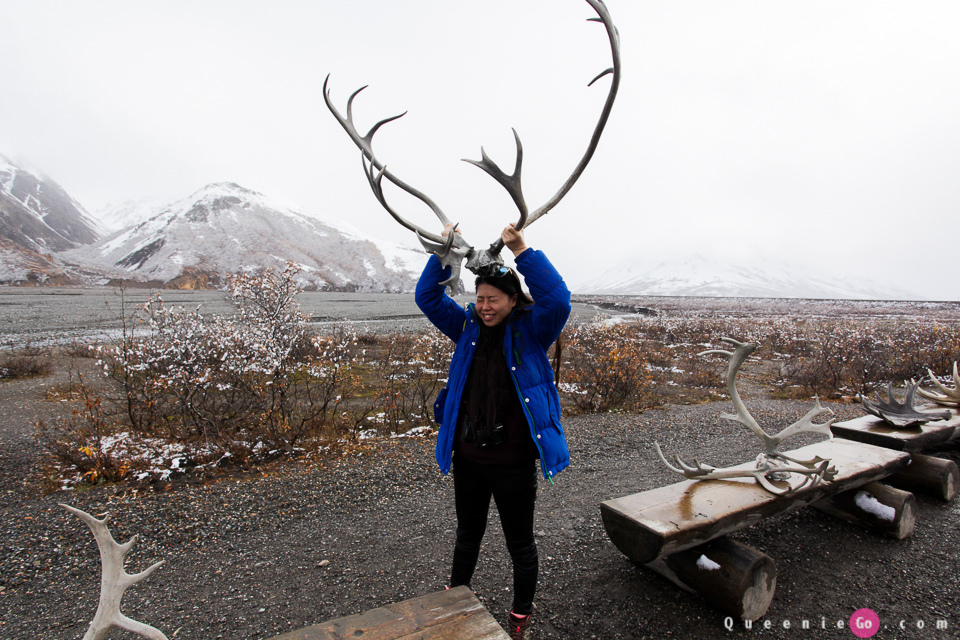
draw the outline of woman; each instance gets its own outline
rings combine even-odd
[[[510,225],[500,234],[506,247],[514,253],[517,270],[523,275],[534,299],[525,295],[515,272],[499,265],[476,278],[476,302],[462,308],[448,295],[442,282],[451,275],[435,255],[430,258],[417,285],[416,302],[429,320],[457,344],[451,362],[447,386],[438,397],[434,412],[440,425],[436,454],[442,472],[447,473],[453,468],[457,527],[450,586],[469,585],[475,569],[492,496],[496,503],[513,566],[514,598],[508,622],[512,638],[523,638],[530,624],[538,571],[538,557],[533,528],[537,482],[536,459],[540,459],[542,474],[550,481],[569,464],[569,455],[560,419],[560,404],[547,352],[562,330],[570,312],[570,292],[560,276],[543,253],[527,247],[522,233]]]

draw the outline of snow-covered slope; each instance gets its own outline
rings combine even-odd
[[[61,254],[65,259],[87,267],[95,267],[109,277],[174,284],[187,287],[216,285],[233,273],[265,267],[282,268],[287,260],[302,266],[300,277],[305,288],[377,291],[404,291],[412,289],[425,260],[423,252],[385,242],[375,242],[345,224],[319,220],[233,183],[219,183],[206,186],[187,198],[160,207],[151,215],[129,227],[109,235],[93,246],[72,250]],[[128,210],[115,214],[118,220],[129,219],[132,213]]]
[[[102,230],[94,219],[52,179],[24,170],[0,154],[0,235],[33,251],[56,251],[94,242],[101,234]]]
[[[93,218],[54,181],[44,176],[25,170],[0,154],[0,284],[62,284],[74,281],[73,276],[67,273],[52,254],[59,251],[94,242],[101,234],[102,230]]]
[[[836,299],[866,299],[909,300],[920,299],[916,294],[862,280],[853,281],[833,275],[826,271],[814,271],[808,266],[801,267],[767,260],[751,262],[727,258],[711,258],[696,254],[660,261],[630,260],[608,270],[598,277],[574,284],[575,292],[615,295],[688,296]]]

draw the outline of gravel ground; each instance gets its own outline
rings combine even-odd
[[[166,563],[144,582],[127,591],[123,612],[180,639],[263,638],[439,590],[445,586],[455,527],[451,479],[438,473],[433,458],[434,438],[404,438],[336,448],[304,459],[282,462],[196,484],[139,486],[118,485],[43,494],[39,480],[38,451],[31,437],[31,421],[69,410],[68,405],[41,399],[56,378],[0,383],[0,638],[81,638],[96,610],[100,577],[98,549],[86,525],[57,505],[64,502],[98,516],[110,513],[113,536],[120,541],[140,535],[126,562],[130,574],[162,559]],[[636,413],[571,417],[565,421],[573,461],[553,486],[542,482],[537,511],[541,571],[535,638],[852,638],[851,629],[837,629],[857,608],[871,607],[881,618],[880,638],[955,638],[960,628],[957,528],[960,523],[960,501],[949,504],[918,494],[918,520],[915,535],[901,542],[885,538],[808,508],[763,522],[732,536],[771,555],[778,565],[778,591],[766,617],[747,630],[740,621],[725,629],[725,616],[645,568],[634,566],[607,538],[599,514],[599,502],[679,480],[656,459],[653,441],[686,458],[698,457],[717,466],[744,462],[758,452],[758,441],[741,426],[718,418],[728,401]],[[496,516],[492,519],[473,586],[491,614],[502,620],[510,603],[510,568]],[[768,431],[782,428],[805,413],[811,402],[774,401],[743,393],[751,412]],[[864,414],[858,406],[826,403],[844,420]],[[113,631],[111,638],[137,638],[132,633]],[[959,460],[956,450],[942,455]]]

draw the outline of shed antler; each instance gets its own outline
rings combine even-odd
[[[61,506],[78,517],[86,523],[94,535],[100,551],[102,567],[101,590],[98,608],[83,640],[104,640],[113,626],[117,626],[152,640],[167,640],[166,636],[159,630],[151,626],[129,618],[120,612],[120,605],[122,597],[127,588],[143,580],[159,567],[163,561],[155,563],[143,571],[133,575],[126,573],[123,565],[125,557],[137,540],[137,535],[121,546],[113,538],[107,526],[108,517],[98,519],[83,511],[62,503]]]
[[[952,407],[960,408],[960,375],[958,375],[958,363],[954,360],[953,367],[953,376],[954,386],[952,389],[947,387],[938,380],[931,369],[927,369],[930,381],[942,392],[942,395],[922,389],[918,388],[917,391],[920,395],[941,405]]]
[[[416,233],[427,252],[437,255],[444,266],[451,266],[451,278],[443,283],[453,287],[459,282],[461,265],[465,259],[467,268],[478,274],[483,273],[493,265],[499,266],[503,262],[499,255],[504,245],[499,238],[486,249],[479,252],[458,233],[450,233],[446,236],[429,232],[402,217],[388,203],[383,190],[384,179],[427,205],[445,227],[452,223],[433,200],[392,173],[375,155],[372,148],[373,137],[380,127],[400,117],[404,114],[386,118],[378,122],[364,135],[359,134],[353,119],[352,104],[354,99],[365,87],[357,90],[348,99],[346,116],[342,115],[331,102],[328,85],[329,74],[324,83],[324,100],[329,110],[361,151],[365,175],[376,198],[392,217],[404,227]],[[589,19],[604,25],[610,43],[613,65],[595,77],[589,85],[604,76],[611,75],[612,79],[605,103],[587,149],[576,167],[557,192],[544,204],[532,212],[528,211],[521,185],[521,172],[523,152],[519,136],[513,131],[516,144],[515,166],[511,175],[505,172],[481,150],[481,160],[464,160],[482,169],[507,190],[521,214],[514,228],[522,229],[553,209],[579,179],[594,153],[613,106],[620,80],[619,36],[603,0],[586,0],[599,17]]]
[[[799,433],[808,432],[822,434],[832,438],[831,425],[835,422],[835,418],[819,424],[812,421],[819,416],[833,413],[830,409],[823,408],[817,398],[816,405],[798,421],[774,435],[769,435],[759,426],[742,401],[736,387],[736,378],[742,364],[757,347],[756,343],[742,343],[730,338],[722,338],[720,340],[736,347],[733,352],[721,350],[708,350],[697,355],[719,354],[725,356],[729,362],[726,380],[728,392],[736,410],[736,414],[720,414],[724,419],[733,420],[745,425],[760,438],[764,445],[764,453],[770,456],[776,456],[788,459],[779,452],[779,446],[785,440]]]
[[[899,403],[893,391],[893,382],[887,384],[887,401],[882,400],[878,391],[875,395],[878,401],[874,402],[861,394],[860,399],[865,410],[893,427],[902,428],[914,427],[927,422],[950,419],[952,415],[950,411],[932,412],[924,412],[917,409],[914,405],[915,394],[919,389],[920,382],[912,381],[907,386],[904,401]]]
[[[812,488],[824,480],[832,480],[835,476],[835,469],[831,467],[829,459],[816,458],[808,463],[791,466],[776,464],[763,454],[758,457],[757,465],[752,469],[738,469],[734,468],[720,469],[702,463],[695,458],[693,465],[686,464],[677,454],[672,457],[675,464],[668,462],[657,442],[655,447],[662,462],[673,471],[693,480],[711,480],[753,477],[765,490],[777,495],[786,495],[808,486]],[[799,484],[788,483],[789,474],[798,474],[803,478]]]
[[[726,380],[728,390],[737,414],[722,413],[720,417],[742,423],[762,440],[764,450],[757,456],[755,468],[749,469],[720,469],[704,464],[695,459],[693,465],[686,464],[676,455],[672,458],[675,464],[668,462],[657,442],[655,446],[660,459],[668,468],[691,479],[700,480],[742,477],[752,477],[769,492],[782,495],[791,493],[805,487],[817,486],[820,482],[832,480],[836,474],[836,470],[828,460],[817,457],[811,460],[800,460],[786,455],[779,451],[780,443],[799,433],[819,433],[832,438],[831,426],[835,421],[834,417],[823,423],[815,423],[813,419],[833,412],[821,406],[819,401],[799,420],[774,435],[770,435],[763,430],[749,412],[741,399],[736,386],[736,378],[740,368],[747,358],[758,346],[753,343],[743,343],[730,338],[720,339],[733,346],[734,351],[716,350],[704,351],[697,355],[718,354],[725,356],[729,362]],[[801,476],[800,484],[789,481],[792,474]]]

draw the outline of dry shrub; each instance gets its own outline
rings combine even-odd
[[[355,333],[344,325],[323,336],[306,336],[306,321],[295,300],[300,290],[294,279],[299,269],[291,264],[281,274],[268,270],[257,274],[241,273],[230,280],[230,290],[237,312],[235,316],[202,315],[200,310],[167,307],[157,294],[140,309],[147,335],[125,333],[120,343],[99,350],[100,363],[106,375],[116,383],[112,399],[113,416],[128,423],[138,434],[155,435],[182,442],[198,442],[234,453],[246,446],[250,450],[290,450],[306,438],[337,430],[341,425],[339,409],[357,389],[357,377],[350,372],[357,341]]]
[[[804,323],[803,329],[792,339],[793,353],[785,353],[782,373],[784,384],[800,386],[808,395],[849,395],[866,394],[891,382],[897,383],[924,376],[928,367],[940,372],[946,371],[960,355],[960,327],[917,321],[902,320],[894,322],[865,319],[855,320],[822,319]]]
[[[127,477],[130,470],[129,462],[112,454],[108,442],[116,431],[104,420],[101,398],[86,393],[81,381],[79,387],[83,402],[83,408],[74,411],[69,419],[49,423],[42,420],[35,423],[35,436],[39,444],[56,459],[74,469],[80,474],[85,482],[96,484],[107,481],[118,481]]]
[[[703,389],[712,390],[724,388],[726,384],[726,365],[706,359],[693,353],[686,353],[679,358],[677,368],[682,372],[679,383],[682,387],[690,389]]]
[[[364,354],[363,366],[370,390],[365,399],[365,403],[354,412],[355,434],[371,429],[382,434],[399,433],[418,427],[431,425],[433,420],[433,402],[445,383],[454,344],[438,331],[432,329],[418,333],[399,332],[377,336]]]
[[[15,379],[48,376],[51,372],[51,366],[49,361],[45,359],[31,356],[24,356],[17,355],[13,356],[7,356],[0,360],[0,379]]]
[[[590,323],[579,326],[572,331],[566,350],[569,365],[565,370],[560,388],[580,411],[607,411],[613,409],[635,409],[643,406],[645,393],[652,380],[640,338],[635,328],[625,323]]]
[[[227,317],[168,307],[157,293],[141,309],[142,330],[131,331],[126,324],[118,342],[97,348],[98,364],[109,383],[100,397],[83,390],[86,409],[64,424],[38,426],[38,439],[53,456],[93,480],[117,480],[129,471],[129,456],[118,464],[113,452],[126,447],[128,456],[140,455],[144,448],[156,448],[158,458],[173,444],[179,458],[185,450],[205,459],[227,456],[235,460],[292,450],[303,440],[335,431],[344,421],[338,411],[356,389],[356,377],[352,371],[356,338],[349,328],[335,329],[331,335],[312,337],[305,336],[305,320],[295,302],[297,268],[291,265],[282,273],[240,274],[230,283],[238,314]],[[118,448],[105,447],[103,441],[114,433],[125,433],[125,442]]]
[[[144,308],[146,332],[125,331],[122,339],[97,351],[102,369],[112,386],[103,396],[95,396],[80,385],[74,393],[85,405],[71,420],[55,425],[38,425],[38,437],[47,449],[93,482],[130,476],[132,463],[109,445],[115,432],[131,432],[145,448],[175,441],[192,448],[196,462],[227,453],[234,461],[324,438],[404,432],[432,424],[432,404],[446,380],[453,344],[433,328],[419,333],[358,334],[346,323],[320,336],[307,336],[294,300],[296,288],[289,285],[290,271],[278,277],[263,274],[243,280],[240,318],[219,318],[166,308],[158,297]],[[567,327],[550,353],[565,407],[580,411],[637,410],[666,401],[703,400],[724,386],[726,366],[722,359],[701,357],[698,352],[725,347],[717,341],[724,336],[761,344],[755,356],[767,364],[759,375],[771,381],[779,368],[779,384],[808,396],[865,393],[886,383],[924,375],[927,367],[942,375],[960,355],[960,327],[925,320],[822,317],[756,318],[690,314],[671,316],[661,314],[622,322],[597,322]]]

